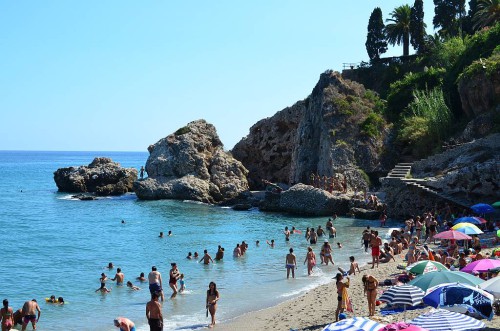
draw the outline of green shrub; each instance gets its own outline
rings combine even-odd
[[[402,79],[391,84],[387,100],[387,108],[385,114],[389,121],[393,122],[398,120],[402,112],[412,101],[414,97],[413,95],[413,91],[418,90],[431,89],[435,87],[441,86],[443,80],[444,70],[441,68],[437,69],[432,67],[426,71],[418,73],[409,73]]]
[[[362,177],[365,182],[367,183],[368,187],[372,186],[371,185],[371,181],[370,178],[366,172],[362,169],[358,168],[358,171]]]
[[[376,137],[380,136],[382,130],[385,122],[381,115],[377,113],[370,113],[366,119],[362,122],[360,126],[361,130],[362,133],[370,137]]]
[[[192,132],[191,131],[189,127],[185,126],[181,128],[176,131],[175,130],[175,135],[182,135],[188,133]]]
[[[340,97],[338,97],[333,100],[333,101],[336,106],[337,110],[338,110],[339,114],[346,115],[352,115],[352,112],[350,103],[346,98]]]
[[[335,145],[338,147],[348,147],[348,146],[347,142],[341,139],[337,139]]]
[[[490,77],[496,73],[500,70],[500,49],[498,52],[496,51],[488,58],[474,61],[472,64],[465,68],[463,72],[459,75],[458,80],[466,79],[466,80],[471,78],[475,75],[482,72],[486,73],[486,77]]]
[[[431,53],[430,57],[430,61],[431,65],[438,67],[444,68],[448,68],[452,67],[463,53],[466,47],[463,39],[459,37],[453,37],[442,43],[438,43]]]

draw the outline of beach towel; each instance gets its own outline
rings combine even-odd
[[[353,312],[352,303],[347,291],[347,289],[345,286],[342,291],[342,308],[347,310],[347,312]]]

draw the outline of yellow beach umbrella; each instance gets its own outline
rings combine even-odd
[[[471,234],[480,234],[484,233],[475,225],[470,223],[458,223],[451,228],[454,230],[459,231],[466,234],[470,235]]]

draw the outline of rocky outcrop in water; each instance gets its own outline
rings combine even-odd
[[[54,180],[60,192],[79,193],[94,193],[99,196],[120,195],[132,191],[134,181],[137,180],[138,172],[135,168],[122,168],[119,163],[113,162],[110,158],[102,157],[97,157],[87,166],[61,168],[54,172]]]
[[[384,144],[387,140],[388,134],[384,120],[376,111],[379,98],[372,92],[367,90],[360,84],[343,79],[338,72],[328,71],[321,75],[319,81],[309,97],[267,119],[261,120],[252,127],[248,136],[235,145],[232,154],[250,170],[249,179],[252,188],[262,188],[261,179],[290,184],[308,183],[311,173],[329,177],[339,175],[347,177],[348,189],[352,190],[356,187],[360,189],[367,186],[366,173],[375,175],[388,170],[390,165],[387,158],[383,158]]]
[[[139,199],[174,199],[199,201],[209,203],[215,203],[236,197],[242,192],[248,190],[248,183],[246,177],[248,172],[242,164],[223,150],[223,145],[218,136],[215,127],[203,120],[197,120],[169,135],[148,148],[150,154],[146,164],[147,179],[136,181],[134,185],[134,190]]]

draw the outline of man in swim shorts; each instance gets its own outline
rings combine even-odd
[[[23,318],[22,331],[26,330],[26,328],[29,322],[31,322],[33,329],[36,329],[36,324],[40,318],[41,312],[40,308],[36,300],[32,299],[31,301],[26,301],[23,306],[22,310],[23,314]],[[36,313],[37,311],[38,315],[37,317]]]
[[[292,278],[294,278],[294,271],[296,267],[296,257],[293,253],[293,248],[290,248],[289,251],[290,252],[286,257],[286,264],[287,274],[287,278],[288,280],[290,273],[290,269],[292,273]]]
[[[370,242],[372,250],[372,269],[374,268],[376,263],[378,269],[379,262],[380,248],[381,244],[382,246],[382,241],[381,239],[378,235],[378,231],[373,231],[372,237]]]
[[[161,273],[157,271],[157,270],[156,266],[152,266],[152,271],[148,274],[149,288],[151,295],[153,295],[153,293],[157,293],[161,297],[161,301],[164,301],[164,296],[162,288],[162,280]]]
[[[120,328],[120,331],[136,331],[135,326],[135,325],[132,321],[127,318],[123,317],[116,317],[118,318],[114,319],[114,324],[115,326]]]
[[[163,331],[163,320],[162,309],[161,305],[158,301],[158,296],[156,293],[152,293],[152,299],[146,305],[146,316],[148,320],[148,323],[150,327],[150,331]]]

